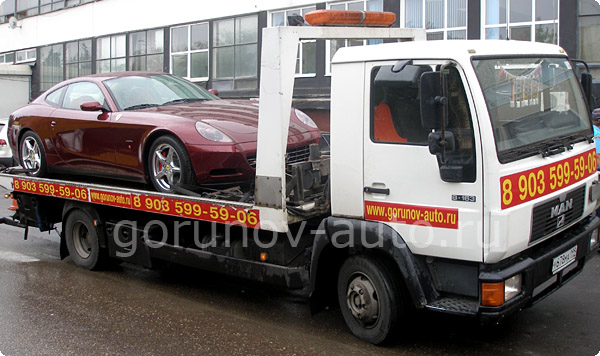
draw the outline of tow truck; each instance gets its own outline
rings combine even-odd
[[[79,267],[96,270],[112,258],[151,268],[167,261],[303,291],[315,313],[334,297],[352,334],[375,345],[398,335],[394,332],[400,324],[408,324],[409,307],[475,317],[494,322],[540,301],[578,274],[597,249],[599,220],[594,214],[600,193],[588,103],[590,76],[584,72],[577,80],[575,64],[558,45],[511,41],[425,41],[424,30],[383,27],[327,26],[267,27],[263,32],[261,63],[258,145],[254,191],[242,192],[235,190],[194,192],[183,189],[176,195],[80,179],[34,178],[14,170],[1,175],[12,182],[12,196],[19,203],[16,213],[2,222],[48,232],[62,221],[60,251]],[[346,39],[383,40],[383,44],[339,49],[331,62],[331,144],[328,156],[312,145],[307,162],[286,164],[286,146],[298,41]],[[324,13],[328,20],[336,14]]]

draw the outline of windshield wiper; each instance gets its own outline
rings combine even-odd
[[[505,163],[515,161],[515,160],[530,157],[539,154],[539,150],[530,148],[528,149],[515,149],[503,152],[499,154],[499,158],[501,163]]]
[[[154,107],[158,106],[158,104],[140,104],[136,105],[130,106],[124,109],[125,111],[130,110],[134,110],[147,108]]]
[[[563,139],[572,145],[577,143],[586,141],[589,143],[593,143],[594,141],[593,135],[578,134],[575,134],[567,136]]]
[[[507,151],[501,153],[501,162],[504,163],[541,154],[543,158],[547,157],[564,152],[567,149],[572,149],[572,145],[566,146],[563,139],[551,139],[523,148],[518,148]]]
[[[181,99],[177,99],[165,102],[166,103],[161,104],[161,106],[163,106],[181,103],[188,103],[192,102],[201,101],[207,100],[208,99],[200,98],[179,98]]]

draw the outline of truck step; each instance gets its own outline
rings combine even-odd
[[[453,314],[472,316],[476,316],[479,306],[479,301],[476,299],[467,298],[458,296],[445,296],[426,305],[426,309],[434,311],[443,312]]]

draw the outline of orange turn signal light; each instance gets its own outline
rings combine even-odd
[[[262,252],[261,254],[260,252],[260,259],[262,262],[266,262],[268,258],[268,256],[266,252]]]
[[[391,26],[396,19],[396,15],[391,12],[359,11],[346,10],[318,10],[309,12],[305,16],[305,21],[311,25],[316,26],[383,26]]]
[[[504,290],[504,282],[500,282],[496,283],[481,283],[481,304],[484,306],[490,306],[494,307],[497,306],[501,306],[504,302],[505,293]]]

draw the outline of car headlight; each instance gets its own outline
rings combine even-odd
[[[195,127],[197,131],[200,135],[208,140],[216,142],[229,143],[234,142],[231,138],[221,131],[209,125],[202,122],[196,122]]]
[[[317,126],[315,123],[308,115],[301,111],[297,109],[295,109],[295,114],[298,119],[304,124],[312,128],[317,128]]]

